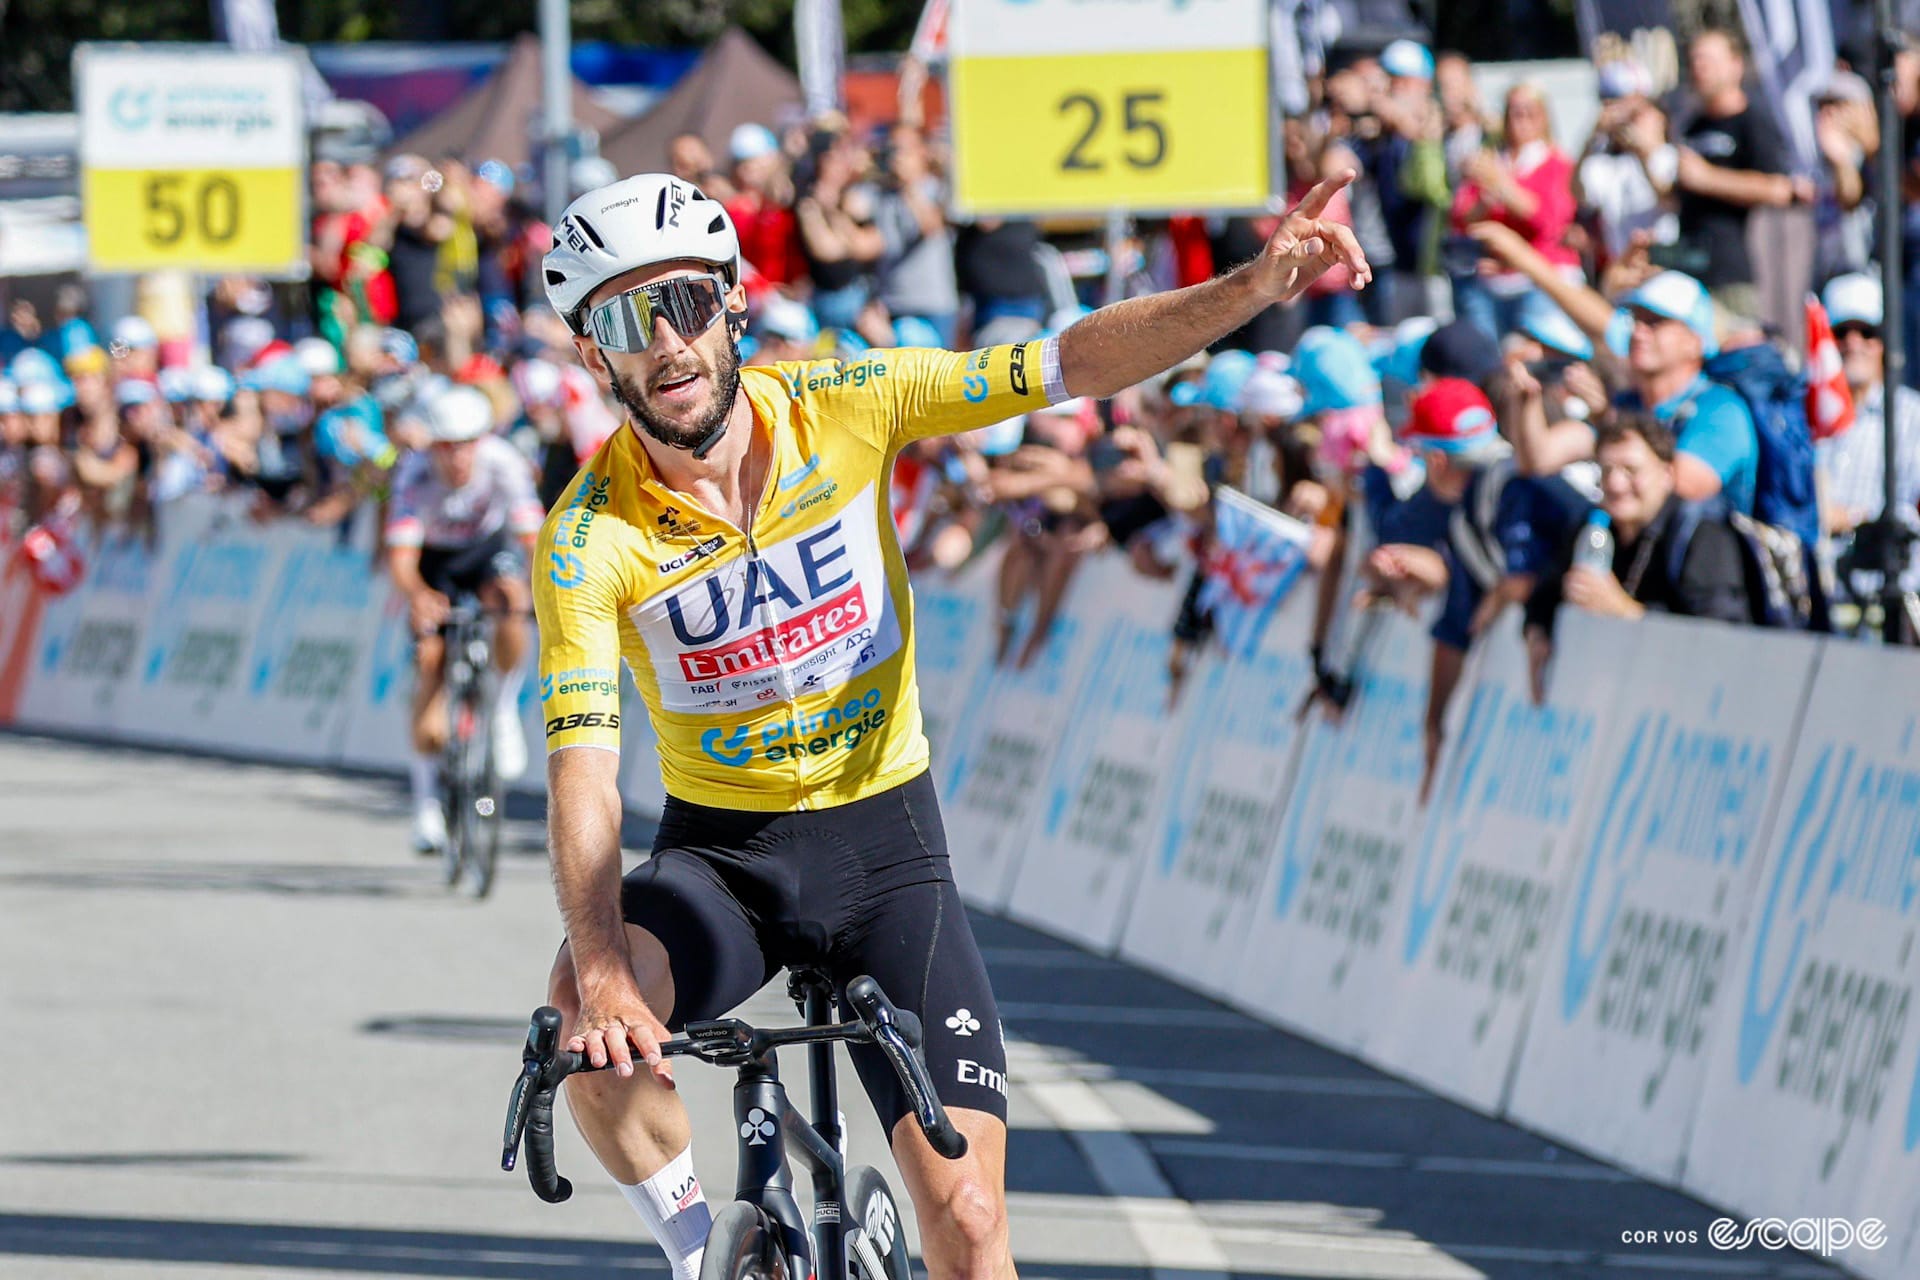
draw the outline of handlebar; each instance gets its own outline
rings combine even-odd
[[[846,1002],[857,1017],[851,1022],[769,1030],[756,1028],[734,1018],[688,1023],[682,1035],[660,1045],[662,1057],[692,1056],[714,1065],[742,1068],[782,1047],[835,1041],[878,1046],[906,1088],[917,1121],[934,1150],[947,1159],[958,1159],[968,1151],[966,1138],[955,1128],[934,1090],[921,1054],[924,1027],[913,1013],[896,1008],[872,978],[860,975],[846,985]],[[558,1204],[571,1198],[572,1184],[558,1173],[554,1157],[552,1112],[555,1091],[567,1076],[607,1069],[593,1066],[584,1054],[558,1050],[562,1014],[545,1005],[533,1014],[522,1056],[522,1070],[511,1091],[503,1137],[502,1170],[513,1171],[524,1140],[530,1184],[543,1201]]]
[[[871,977],[862,975],[847,984],[846,999],[890,1061],[912,1100],[918,1123],[934,1150],[947,1159],[958,1159],[967,1152],[967,1139],[956,1130],[936,1095],[919,1050],[924,1032],[916,1016],[896,1009]]]

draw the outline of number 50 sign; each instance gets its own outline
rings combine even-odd
[[[951,82],[955,155],[955,205],[965,212],[1002,214],[1261,207],[1271,193],[1266,5],[1263,0],[953,0]]]
[[[298,277],[304,274],[305,139],[303,111],[304,56],[291,51],[241,53],[219,46],[169,45],[82,45],[75,53],[74,66],[81,120],[82,191],[91,269],[97,272],[133,272],[162,268]]]

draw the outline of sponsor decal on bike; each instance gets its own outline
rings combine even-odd
[[[748,1146],[765,1146],[767,1139],[773,1137],[777,1131],[777,1125],[761,1108],[754,1108],[749,1111],[746,1119],[740,1126],[740,1137],[747,1139]]]

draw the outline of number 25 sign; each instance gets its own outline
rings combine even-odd
[[[955,153],[955,205],[964,212],[1001,214],[1261,207],[1270,193],[1269,94],[1265,4],[1258,0],[953,0],[951,80]]]

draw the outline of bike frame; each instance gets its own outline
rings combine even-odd
[[[841,1124],[833,1043],[825,1041],[808,1045],[811,1122],[793,1106],[779,1077],[775,1052],[771,1049],[738,1070],[733,1096],[738,1149],[735,1198],[759,1205],[776,1224],[795,1277],[805,1277],[810,1269],[817,1280],[846,1280],[844,1131]],[[831,986],[822,974],[802,970],[790,977],[789,990],[809,1027],[833,1025]],[[800,1212],[788,1159],[792,1153],[811,1171],[814,1210],[810,1227]],[[769,1119],[775,1127],[770,1135],[760,1126]],[[756,1110],[764,1118],[759,1123],[749,1118]]]
[[[804,1014],[805,1027],[761,1030],[734,1018],[692,1022],[660,1048],[664,1057],[689,1056],[736,1071],[734,1099],[738,1153],[736,1198],[756,1206],[771,1223],[796,1280],[847,1280],[847,1172],[832,1045],[840,1041],[878,1046],[908,1091],[916,1121],[934,1151],[952,1161],[964,1157],[969,1146],[940,1103],[919,1050],[925,1033],[918,1017],[895,1008],[870,975],[848,979],[842,999],[853,1018],[834,1022],[834,984],[818,969],[800,968],[789,979],[789,993]],[[584,1054],[558,1051],[563,1015],[554,1007],[536,1009],[522,1053],[522,1068],[510,1095],[500,1168],[514,1170],[524,1142],[528,1154],[527,1173],[537,1196],[554,1205],[570,1199],[573,1189],[554,1164],[553,1115],[554,1090],[571,1074],[607,1069],[589,1064]],[[777,1051],[804,1045],[810,1051],[812,1120],[805,1119],[790,1102],[777,1070]],[[815,1208],[811,1225],[800,1215],[787,1158],[790,1152],[807,1164],[812,1174]],[[883,1262],[862,1232],[852,1244],[877,1277],[884,1277]]]

